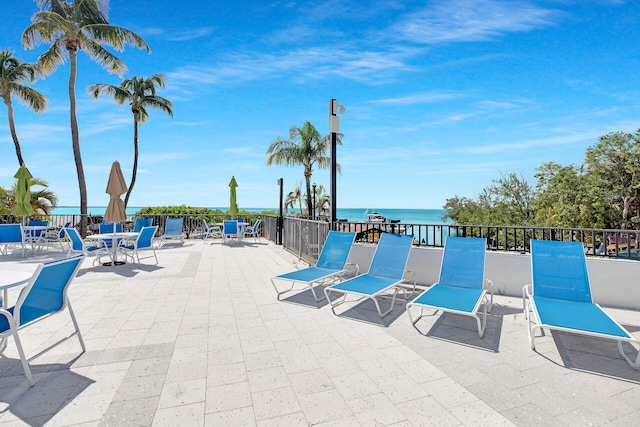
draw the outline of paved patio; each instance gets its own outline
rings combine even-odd
[[[277,302],[269,277],[305,266],[281,248],[263,240],[257,244],[250,241],[238,246],[187,240],[184,245],[168,245],[158,251],[159,265],[92,266],[88,257],[69,292],[88,350],[82,355],[77,340],[70,340],[31,363],[37,385],[29,388],[11,341],[0,364],[0,425],[101,426],[256,426],[316,425],[321,426],[522,425],[640,425],[640,373],[632,370],[617,354],[616,343],[555,333],[537,340],[537,353],[529,349],[520,298],[497,297],[484,338],[478,340],[474,320],[453,315],[431,316],[418,326],[423,335],[411,326],[404,304],[385,318],[387,325],[381,324],[372,304],[342,304],[336,317],[328,305],[314,303],[309,292],[294,293]],[[66,312],[22,332],[26,352],[32,354],[73,330]],[[32,271],[38,261],[60,257],[59,249],[51,249],[42,256],[0,256],[0,269]],[[640,331],[640,312],[608,310],[631,331]],[[15,302],[17,290],[8,297]]]

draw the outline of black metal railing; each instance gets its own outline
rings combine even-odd
[[[486,226],[476,225],[384,223],[350,222],[338,221],[332,228],[339,231],[351,231],[356,233],[356,242],[365,243],[377,243],[382,232],[413,235],[415,246],[442,247],[448,236],[474,237],[486,238],[488,250],[525,253],[530,252],[530,239],[569,241],[578,241],[582,243],[587,255],[614,258],[640,259],[640,230],[567,228],[553,227]],[[284,237],[283,243],[286,249],[300,257],[310,260],[317,259],[317,248],[322,246],[331,225],[326,222],[287,217],[284,221],[283,229]],[[277,226],[277,217],[267,215],[264,220],[273,230],[269,240],[275,241]]]

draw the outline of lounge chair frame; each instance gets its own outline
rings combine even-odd
[[[616,341],[619,354],[634,369],[640,369],[640,352],[638,348],[640,341],[632,336],[624,327],[614,319],[598,304],[592,301],[584,251],[581,242],[564,242],[531,240],[532,273],[533,283],[523,286],[523,309],[527,325],[527,331],[531,349],[535,350],[536,331],[544,329],[559,331]],[[559,297],[550,294],[543,286],[539,286],[536,294],[536,277],[541,274],[538,269],[537,262],[556,265],[561,269],[566,269],[569,262],[576,263],[578,288],[566,288],[559,291],[565,294]],[[541,316],[539,305],[550,303],[568,312],[575,313],[574,319],[596,319],[600,322],[598,326],[605,326],[616,333],[604,333],[587,329],[588,325],[583,329],[567,324],[557,324],[557,317],[553,320]],[[623,347],[624,342],[629,343],[639,352],[634,360],[627,356]],[[545,261],[537,261],[538,252],[547,255]]]
[[[314,266],[273,277],[271,279],[272,284],[277,294],[277,299],[280,300],[280,296],[293,290],[295,284],[302,284],[304,289],[310,289],[316,302],[323,301],[325,297],[318,297],[315,287],[320,286],[325,286],[333,284],[344,279],[346,275],[353,275],[357,276],[359,269],[357,265],[347,262],[355,239],[356,233],[350,232],[344,232],[330,231],[324,245],[317,262]],[[336,252],[331,250],[333,246],[342,244],[350,246],[347,251]],[[276,284],[280,282],[289,282],[290,286],[282,291]]]
[[[484,278],[484,268],[487,240],[482,238],[475,238],[453,237],[449,236],[446,241],[441,266],[439,281],[423,292],[411,302],[407,304],[407,311],[413,326],[425,316],[424,310],[428,308],[434,310],[433,315],[439,311],[453,313],[474,318],[477,324],[478,336],[482,337],[486,327],[487,312],[491,312],[493,301],[493,281]],[[464,263],[467,268],[463,273],[458,259],[455,257],[456,253],[465,255]],[[413,307],[420,307],[419,315],[414,318],[412,312]],[[462,309],[462,305],[467,305],[475,300],[472,309]],[[480,305],[484,306],[483,311],[479,316]],[[490,297],[486,296],[488,289]]]
[[[382,233],[374,254],[369,272],[328,287],[324,289],[325,296],[332,308],[332,312],[337,315],[334,308],[347,301],[347,296],[355,296],[357,301],[364,299],[372,299],[379,315],[383,318],[393,311],[399,290],[406,301],[407,297],[405,286],[413,279],[413,290],[415,290],[416,282],[416,275],[406,270],[406,266],[413,241],[413,235],[399,235],[387,233]],[[387,256],[397,256],[399,261],[403,261],[402,265],[395,265],[391,266],[385,265]],[[382,298],[391,298],[390,306],[386,311],[382,311],[378,300]],[[332,300],[331,293],[341,293],[342,295]],[[410,273],[410,278],[405,278],[406,273]],[[391,295],[388,294],[393,291]]]

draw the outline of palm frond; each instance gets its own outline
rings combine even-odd
[[[131,31],[124,28],[102,23],[104,24],[91,24],[83,27],[83,31],[98,43],[109,45],[119,51],[123,51],[127,44],[141,49],[145,49],[149,53],[151,52],[150,48],[142,37]]]
[[[51,44],[50,48],[38,57],[37,66],[39,73],[44,76],[52,73],[56,69],[58,65],[62,65],[66,62],[67,54],[66,50],[61,39],[59,39]]]
[[[89,56],[93,60],[101,66],[111,74],[116,74],[122,77],[127,69],[125,63],[105,49],[102,46],[83,34],[79,34],[82,48]]]
[[[20,103],[28,107],[36,112],[41,112],[46,110],[48,102],[47,98],[39,92],[27,86],[22,85],[18,84],[14,84],[12,87],[11,93],[17,98]]]

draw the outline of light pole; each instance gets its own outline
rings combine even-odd
[[[313,206],[312,204],[313,211],[312,216],[312,220],[315,220],[316,218],[316,183],[314,183],[312,184],[313,198]]]
[[[277,220],[276,240],[276,244],[282,245],[283,238],[282,233],[283,235],[283,178],[279,178],[277,182],[279,186],[279,216]]]
[[[339,117],[337,116],[338,108],[342,116],[345,112],[345,109],[343,105],[339,104],[336,99],[331,99],[329,106],[330,135],[331,139],[331,152],[330,156],[331,164],[330,191],[330,222],[332,225],[337,221],[336,208],[336,189],[337,185],[336,181],[337,169],[336,150],[337,144],[337,133],[339,133]]]

